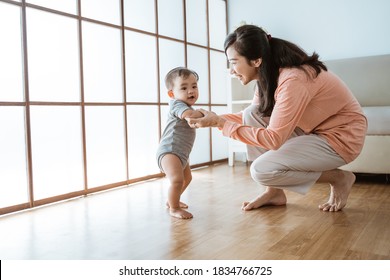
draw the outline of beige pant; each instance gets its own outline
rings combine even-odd
[[[310,189],[318,179],[323,171],[331,170],[336,168],[345,164],[345,162],[333,149],[324,138],[315,134],[306,135],[300,128],[296,128],[290,138],[277,150],[268,150],[255,146],[247,145],[247,156],[249,161],[253,161],[250,169],[252,177],[254,180],[264,186],[280,188],[304,194]],[[244,110],[243,117],[244,124],[256,127],[267,127],[270,118],[264,118],[259,115],[256,105],[252,105]]]

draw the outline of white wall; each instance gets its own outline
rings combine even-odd
[[[229,32],[235,29],[243,21],[263,27],[273,36],[288,40],[297,44],[309,53],[316,51],[322,60],[366,56],[384,54],[390,54],[390,1],[386,0],[228,0],[228,18]]]

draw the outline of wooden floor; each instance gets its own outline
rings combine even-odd
[[[240,210],[241,202],[257,195],[262,189],[250,179],[248,166],[244,163],[239,163],[233,167],[222,164],[193,171],[193,181],[182,200],[190,205],[190,210],[194,215],[193,220],[181,220],[170,217],[167,210],[164,206],[169,182],[164,178],[44,207],[30,211],[0,217],[0,259],[103,259],[135,259],[139,260],[152,259],[200,259],[243,259],[293,260],[298,259],[315,260],[366,259],[390,259],[390,185],[366,176],[364,180],[358,180],[352,190],[347,207],[342,212],[332,213],[325,213],[318,210],[317,205],[328,198],[328,185],[316,184],[305,197],[287,191],[288,205],[280,207],[265,207],[255,211],[245,212]]]

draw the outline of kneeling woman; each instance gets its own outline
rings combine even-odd
[[[322,211],[340,211],[346,204],[351,188],[355,181],[355,175],[351,172],[342,170],[337,168],[355,159],[361,151],[364,142],[367,125],[366,119],[358,102],[351,92],[339,78],[327,70],[326,66],[319,60],[316,53],[310,56],[293,43],[277,38],[273,38],[262,29],[252,25],[243,25],[228,35],[225,41],[225,52],[231,67],[230,72],[238,78],[244,86],[255,79],[257,83],[252,104],[243,113],[219,115],[203,110],[204,118],[187,120],[192,127],[217,127],[222,131],[223,135],[246,143],[248,147],[248,159],[253,162],[251,166],[251,175],[254,180],[266,187],[265,191],[253,200],[243,203],[242,210],[251,210],[266,205],[283,205],[287,202],[284,189],[304,194],[317,182],[326,182],[330,184],[330,196],[327,202],[318,206]]]

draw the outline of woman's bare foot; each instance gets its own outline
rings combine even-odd
[[[318,206],[323,211],[327,211],[334,212],[339,211],[346,206],[347,200],[352,187],[357,177],[351,172],[349,171],[337,170],[338,171],[333,174],[334,175],[333,179],[330,184],[330,196],[328,202],[327,202]]]
[[[276,206],[285,205],[287,201],[287,199],[283,190],[275,188],[267,187],[267,188],[264,193],[263,193],[251,201],[249,202],[243,202],[241,209],[245,211],[249,211],[255,209],[268,205],[272,205]]]
[[[182,202],[179,202],[180,209],[181,208],[187,209],[188,207],[188,205]],[[166,204],[167,208],[170,208],[169,202],[167,200]]]
[[[193,215],[190,213],[180,208],[179,209],[171,208],[170,209],[170,215],[176,218],[185,219],[189,219],[193,218]]]

